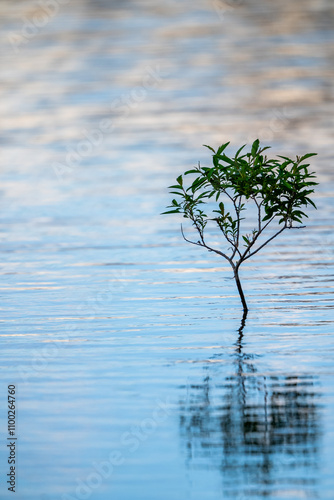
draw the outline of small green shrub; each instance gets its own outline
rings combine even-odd
[[[185,172],[185,176],[194,175],[195,179],[189,187],[185,187],[182,174],[176,180],[177,184],[170,186],[171,193],[177,196],[164,214],[179,213],[191,221],[199,236],[198,241],[190,241],[185,235],[181,224],[181,232],[187,242],[203,247],[224,257],[232,267],[234,276],[245,314],[247,314],[248,309],[239,277],[239,269],[241,264],[254,255],[285,230],[304,227],[299,225],[307,215],[303,211],[309,204],[316,208],[310,197],[318,183],[314,181],[315,175],[308,170],[309,164],[304,162],[317,153],[309,153],[294,160],[284,156],[277,156],[278,159],[270,159],[263,153],[270,147],[261,147],[257,138],[248,153],[244,152],[245,145],[241,147],[233,157],[229,157],[225,152],[229,142],[222,145],[216,150],[206,145],[213,153],[213,167],[198,166]],[[208,245],[205,239],[208,221],[213,222],[222,233],[228,249],[223,251]],[[243,229],[246,212],[250,207],[251,202],[256,210],[256,223],[254,228],[246,234]],[[263,234],[274,221],[277,221],[274,233],[266,239],[262,238]],[[214,199],[216,204],[209,217],[204,211],[209,208]]]

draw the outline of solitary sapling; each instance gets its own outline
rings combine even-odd
[[[239,277],[239,269],[242,263],[254,255],[286,229],[298,229],[306,226],[300,225],[304,217],[308,217],[303,211],[309,204],[316,208],[315,204],[310,198],[316,184],[314,172],[309,172],[306,160],[317,153],[310,153],[294,159],[278,155],[276,159],[270,159],[263,153],[270,147],[261,147],[257,138],[248,153],[244,152],[245,145],[240,148],[233,157],[229,157],[225,152],[229,142],[222,145],[216,151],[209,146],[205,146],[213,152],[213,167],[198,166],[185,172],[184,175],[196,175],[190,187],[185,187],[182,174],[176,180],[177,184],[170,186],[171,192],[177,196],[164,214],[179,213],[191,221],[198,234],[199,239],[195,242],[187,238],[181,225],[182,236],[188,242],[205,248],[225,258],[231,264],[245,316],[248,309]],[[222,232],[228,250],[213,247],[206,242],[208,221]],[[244,216],[252,213],[251,205],[255,214],[254,227],[246,233],[244,227],[250,227]],[[204,204],[211,211],[211,215],[207,215],[202,209]],[[217,204],[212,207],[213,199]],[[267,239],[263,237],[267,231]]]

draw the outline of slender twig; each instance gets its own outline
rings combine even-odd
[[[275,217],[274,215],[262,228],[261,231],[256,234],[253,240],[247,248],[241,257],[238,264],[239,265],[244,261],[247,254],[250,250],[257,240],[258,238],[266,228],[272,221]]]
[[[258,212],[258,230],[260,234],[261,231],[261,203],[259,204],[256,199],[256,196],[253,198],[257,206]]]
[[[232,260],[234,256],[236,252],[237,250],[240,256],[242,255],[236,246],[235,242],[230,239],[224,231],[222,227],[218,224],[218,220],[217,222],[218,226],[223,234],[226,240],[231,244],[233,249],[232,252],[233,252],[231,258]],[[213,220],[215,220],[214,218]]]
[[[203,242],[197,241],[199,242],[194,242],[190,240],[185,237],[182,225],[181,223],[181,232],[184,239],[188,242],[195,245],[207,248],[208,250],[218,254],[222,256],[231,263],[231,259],[225,254],[222,252],[207,245],[204,241],[203,239]]]
[[[248,258],[254,255],[271,241],[284,231],[288,226],[285,224],[281,229],[270,238],[254,251],[242,260],[244,261],[248,259]]]
[[[231,258],[232,260],[235,255],[237,251],[238,252],[240,257],[241,257],[241,253],[239,249],[240,226],[240,209],[242,196],[240,196],[239,199],[239,206],[237,207],[236,203],[236,199],[239,198],[233,199],[233,202],[237,218],[237,231],[236,242],[234,246],[234,250]]]

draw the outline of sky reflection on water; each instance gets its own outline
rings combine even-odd
[[[19,432],[19,500],[62,500],[80,497],[76,491],[110,455],[118,450],[124,459],[98,487],[90,486],[89,498],[100,500],[268,499],[333,499],[333,422],[333,167],[333,4],[330,0],[213,2],[205,0],[156,2],[87,0],[64,2],[46,24],[24,39],[25,22],[43,14],[41,3],[3,0],[0,5],[3,50],[0,114],[4,129],[0,138],[1,156],[1,353],[0,368],[2,387],[14,382],[18,384]],[[316,195],[318,211],[310,210],[306,228],[297,235],[290,231],[244,266],[242,277],[251,309],[244,330],[240,331],[241,309],[230,271],[218,257],[187,246],[179,235],[179,220],[159,216],[169,202],[168,187],[176,176],[200,161],[205,165],[211,160],[202,143],[216,146],[230,139],[232,150],[257,137],[273,146],[272,154],[320,153],[313,162],[320,183]],[[160,404],[166,402],[166,419],[151,422]],[[6,450],[0,446],[0,479],[6,471]],[[11,497],[0,480],[0,498]],[[5,428],[5,409],[1,403],[0,425]],[[110,119],[109,131],[102,127]]]

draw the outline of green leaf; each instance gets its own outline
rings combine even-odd
[[[169,211],[168,211],[161,213],[161,215],[175,213],[180,213],[180,210],[175,210],[177,209]]]
[[[216,154],[215,157],[216,158],[224,161],[232,165],[236,164],[235,163],[235,162],[224,154],[225,155]]]
[[[209,149],[215,154],[215,150],[210,146],[204,144],[203,146]]]
[[[182,175],[180,175],[176,180],[181,187],[183,186],[183,182]]]
[[[307,197],[305,197],[306,202],[310,204],[315,208],[317,209],[316,205],[315,204],[312,200]]]
[[[292,185],[283,179],[282,180],[283,184],[289,189],[291,190],[293,189]]]
[[[292,163],[292,160],[289,158],[284,156],[278,155],[277,156],[277,157],[287,160],[287,162]]]
[[[305,160],[306,159],[310,157],[315,156],[318,154],[316,153],[310,153],[306,154],[299,159],[300,162]]]
[[[208,193],[210,193],[210,191],[206,191],[202,193],[197,197],[197,201],[198,200],[204,197],[208,197]]]
[[[244,145],[240,148],[238,150],[235,156],[236,159],[238,157],[240,152],[243,150],[246,145],[247,144]]]
[[[212,176],[214,175],[215,171],[215,170],[216,169],[212,168],[208,170],[207,173],[207,178],[210,182]]]
[[[186,175],[194,173],[198,173],[198,170],[196,169],[193,169],[189,170],[185,172],[184,171],[184,175]]]
[[[230,143],[231,142],[228,142],[220,146],[217,150],[217,155],[220,155],[226,148]]]
[[[294,216],[300,217],[304,216],[308,218],[308,215],[303,212],[299,211],[295,211],[297,210],[293,211],[291,215]]]
[[[213,156],[213,163],[215,168],[218,168],[219,166],[219,162],[218,158],[214,155]]]
[[[260,139],[256,139],[253,143],[252,145],[251,154],[254,157],[256,154],[258,150],[260,141],[258,140]]]

